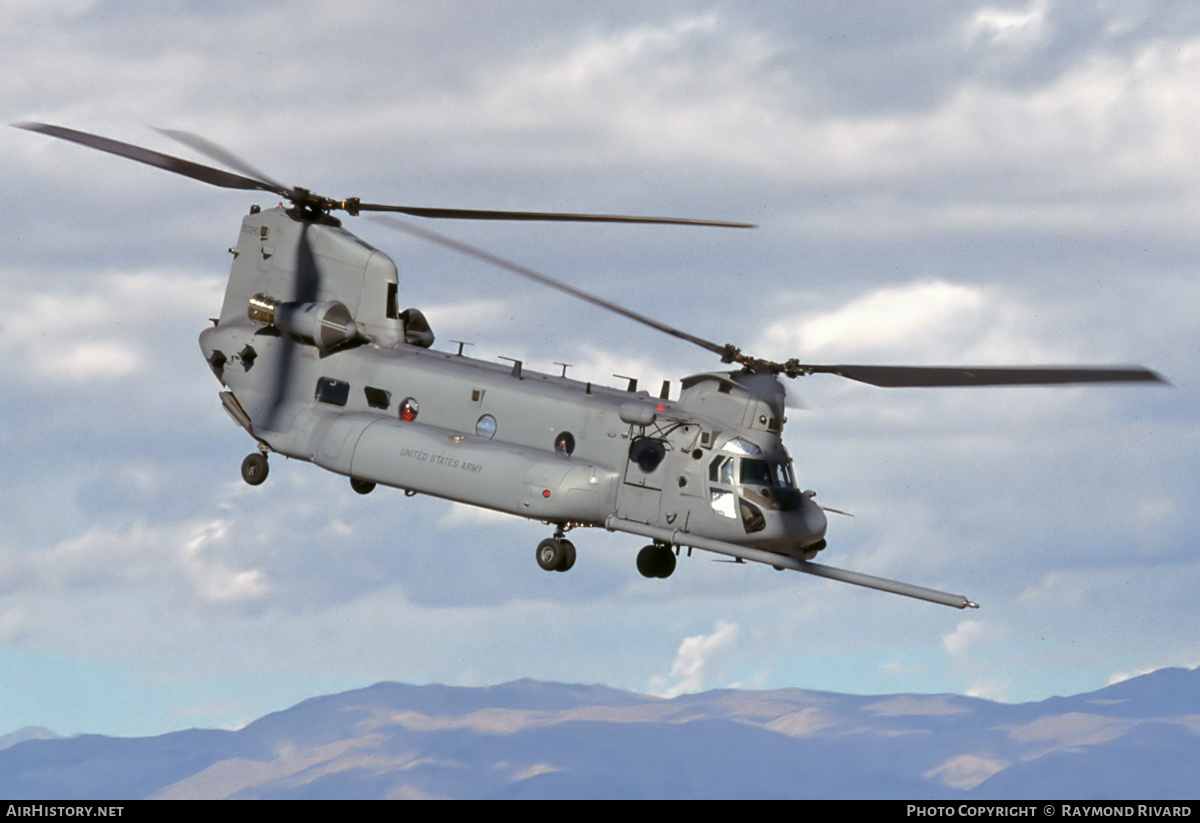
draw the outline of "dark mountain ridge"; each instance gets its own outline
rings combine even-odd
[[[25,740],[0,751],[0,790],[5,796],[51,799],[170,797],[381,798],[430,797],[997,798],[1189,798],[1200,783],[1200,672],[1166,668],[1085,694],[1011,706],[959,695],[848,695],[792,689],[765,691],[719,690],[665,699],[598,686],[521,681],[479,688],[387,683],[307,700],[234,731],[187,730],[154,737],[125,739],[100,736]]]

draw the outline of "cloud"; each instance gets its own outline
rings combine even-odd
[[[756,350],[774,353],[778,357],[795,357],[840,362],[862,360],[881,363],[1039,364],[1074,360],[1072,350],[1062,341],[1062,328],[1046,322],[1039,311],[1001,289],[946,281],[941,279],[922,279],[899,285],[869,290],[830,310],[782,317],[767,327],[755,346]]]
[[[456,348],[450,346],[450,341],[442,342],[443,335],[439,334],[439,329],[445,328],[450,335],[461,336],[468,333],[492,332],[503,328],[512,322],[517,313],[510,304],[509,299],[478,299],[451,305],[435,305],[422,309],[435,333],[439,335],[439,347]],[[473,353],[470,348],[466,348],[463,353],[471,357]]]
[[[84,284],[32,291],[0,286],[0,356],[17,379],[47,380],[67,384],[105,382],[146,374],[153,364],[162,368],[161,350],[145,346],[146,335],[161,328],[177,333],[180,318],[201,318],[219,304],[218,281],[210,278],[196,278],[155,271],[129,273],[102,273],[88,276]],[[72,276],[61,276],[59,283],[70,283]]]
[[[652,682],[652,693],[668,698],[704,690],[707,686],[717,659],[733,646],[738,636],[739,630],[738,624],[719,620],[712,634],[686,637],[681,643],[670,671],[666,677],[655,677]]]
[[[838,309],[797,319],[790,318],[773,323],[764,333],[761,344],[765,349],[815,355],[825,352],[905,352],[938,344],[944,349],[948,340],[970,341],[988,312],[988,303],[983,289],[933,280],[876,290],[853,299]]]
[[[962,620],[953,631],[942,636],[941,643],[945,652],[953,658],[962,659],[970,657],[976,652],[993,644],[1008,635],[1004,627],[980,620]]]
[[[92,527],[83,534],[65,540],[46,550],[10,551],[5,590],[10,594],[27,591],[51,591],[60,595],[88,591],[111,594],[130,586],[137,588],[147,586],[158,591],[185,592],[193,601],[217,606],[251,602],[262,598],[269,592],[264,572],[255,568],[238,568],[225,557],[233,552],[229,521],[219,521],[152,524],[141,520],[123,528]]]
[[[977,10],[967,29],[967,41],[983,40],[993,47],[1022,50],[1045,45],[1051,37],[1052,31],[1047,19],[1048,0],[1033,0],[1027,8],[1020,10],[1002,9],[987,7]]]
[[[264,573],[258,569],[233,570],[220,559],[213,558],[210,546],[225,547],[229,542],[229,523],[222,521],[213,521],[197,528],[193,537],[185,543],[180,554],[180,561],[192,583],[194,590],[203,598],[213,603],[234,603],[256,600],[265,596],[269,591]]]
[[[451,530],[475,526],[494,527],[515,523],[516,518],[511,514],[455,502],[452,502],[447,513],[436,521],[438,529]]]

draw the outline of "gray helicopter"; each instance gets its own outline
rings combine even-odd
[[[433,349],[434,333],[418,308],[400,309],[397,267],[388,256],[344,229],[333,213],[385,212],[427,218],[635,223],[752,228],[746,223],[633,216],[424,208],[334,200],[276,182],[218,145],[186,132],[163,132],[237,172],[227,171],[107,138],[44,123],[18,123],[23,128],[120,156],[220,187],[274,193],[291,206],[265,209],[253,205],[242,220],[220,316],[199,335],[203,356],[221,385],[221,406],[259,445],[242,463],[242,478],[253,486],[267,479],[270,453],[310,462],[348,478],[353,490],[365,495],[381,484],[545,522],[554,534],[538,544],[535,557],[543,570],[565,572],[576,562],[576,548],[566,533],[584,526],[628,533],[651,541],[637,555],[637,569],[646,577],[668,578],[683,547],[789,569],[959,608],[978,607],[966,597],[810,562],[826,545],[826,510],[797,486],[791,459],[783,444],[786,393],[780,378],[826,373],[882,387],[1037,385],[1164,380],[1152,371],[1135,366],[945,367],[830,365],[768,361],[676,329],[471,246],[391,218],[393,227],[552,287],[710,351],[737,369],[684,376],[675,400],[666,381],[655,397],[631,380],[620,389],[525,369],[522,362],[494,363]]]

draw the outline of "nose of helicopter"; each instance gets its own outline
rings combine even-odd
[[[752,545],[789,554],[809,550],[813,547],[823,543],[827,526],[826,514],[822,508],[813,501],[811,493],[805,492],[794,505],[785,510],[774,510],[769,513],[766,528],[754,536],[758,538]]]
[[[801,542],[805,547],[823,540],[827,527],[827,518],[823,509],[815,503],[811,495],[806,495],[803,504],[797,512],[803,522],[803,528],[809,535]]]

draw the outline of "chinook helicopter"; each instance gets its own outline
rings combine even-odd
[[[684,376],[677,399],[671,399],[669,382],[653,397],[632,379],[621,389],[528,370],[519,359],[500,364],[433,349],[434,333],[418,308],[400,310],[398,271],[391,258],[343,228],[335,214],[396,213],[423,218],[634,223],[753,228],[743,223],[658,217],[427,208],[335,200],[278,183],[224,148],[187,132],[162,132],[237,173],[61,126],[26,121],[15,126],[144,163],[218,187],[275,193],[290,205],[266,209],[253,205],[241,222],[221,311],[198,340],[205,360],[219,382],[222,408],[258,443],[240,469],[250,486],[266,481],[271,453],[306,461],[349,478],[353,490],[364,495],[383,485],[542,521],[554,532],[536,546],[536,561],[546,571],[567,572],[576,560],[576,548],[566,533],[585,526],[627,533],[652,541],[637,554],[637,569],[646,577],[667,578],[683,547],[766,564],[959,608],[978,607],[966,597],[811,562],[826,546],[827,510],[796,485],[792,461],[782,442],[786,391],[779,377],[831,374],[881,387],[946,387],[1164,381],[1153,371],[1133,366],[947,367],[808,364],[765,360],[685,332],[448,237],[385,216],[392,227],[526,277],[710,351],[735,369]]]

